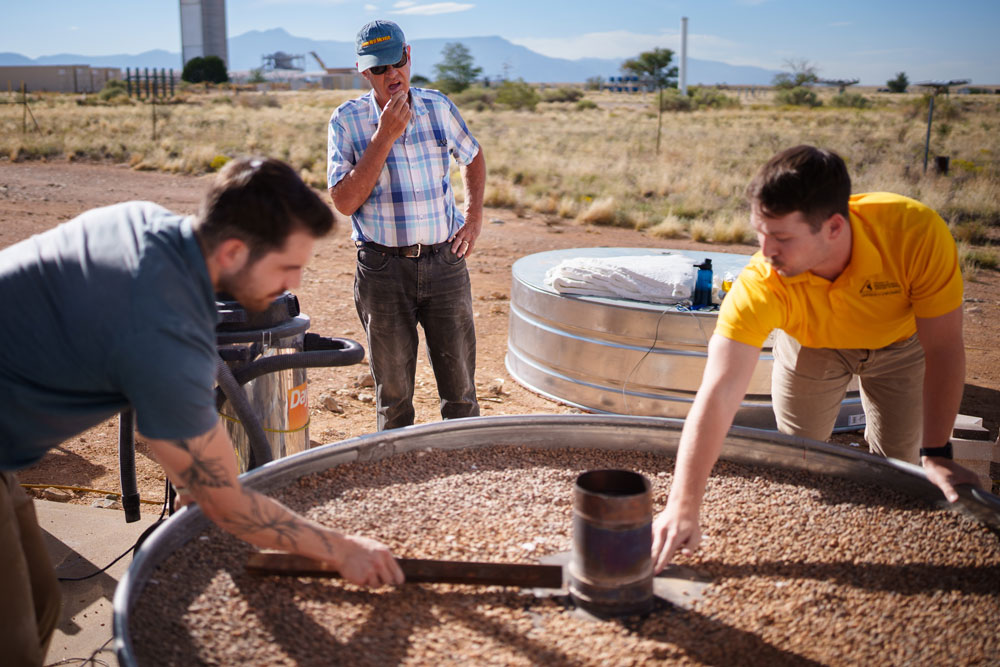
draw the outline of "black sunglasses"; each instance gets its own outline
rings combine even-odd
[[[390,66],[397,70],[406,66],[408,59],[407,53],[404,47],[401,60],[393,65],[377,65],[368,69],[369,72],[375,75],[381,75],[385,73]]]

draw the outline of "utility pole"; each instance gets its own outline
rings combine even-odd
[[[682,17],[681,22],[681,45],[680,68],[680,79],[679,83],[681,96],[687,96],[687,35],[688,17]]]

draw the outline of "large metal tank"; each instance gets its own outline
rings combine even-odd
[[[566,404],[596,412],[681,418],[686,416],[701,380],[707,355],[707,345],[718,316],[716,311],[693,311],[672,306],[621,299],[560,294],[545,285],[546,272],[564,260],[579,257],[596,258],[677,254],[689,258],[694,265],[711,258],[715,275],[738,274],[750,259],[747,255],[726,253],[640,248],[575,248],[538,253],[518,259],[513,265],[506,367],[514,379],[533,391]],[[773,362],[770,337],[765,343],[735,423],[756,428],[776,429],[769,386]],[[835,425],[836,431],[855,430],[864,426],[864,415],[856,380],[849,387]]]
[[[415,450],[437,449],[452,450],[510,443],[538,449],[566,448],[652,451],[674,456],[683,420],[615,415],[512,415],[497,417],[458,419],[382,432],[320,447],[270,463],[240,477],[246,486],[266,493],[289,486],[303,477],[338,465],[377,460]],[[969,514],[996,531],[1000,529],[1000,498],[969,487],[959,487],[960,500],[951,506],[945,502],[939,490],[927,480],[920,466],[879,457],[838,446],[745,427],[732,427],[726,439],[720,456],[725,460],[834,475],[905,493],[951,510]],[[159,565],[208,526],[208,520],[196,506],[188,506],[174,516],[145,541],[116,590],[113,603],[115,648],[121,665],[137,665],[130,624],[130,614]]]

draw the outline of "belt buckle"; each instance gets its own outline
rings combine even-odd
[[[415,254],[412,253],[413,246],[411,246],[404,255],[404,257],[411,258],[419,258],[421,254],[422,249],[422,245],[419,243],[415,244],[416,250]]]

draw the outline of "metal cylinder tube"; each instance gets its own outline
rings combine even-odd
[[[573,518],[573,547],[569,570],[569,592],[579,607],[597,616],[616,616],[649,612],[653,605],[653,565],[651,557],[652,535],[652,502],[649,481],[642,475],[629,470],[591,470],[578,476],[574,487]]]

